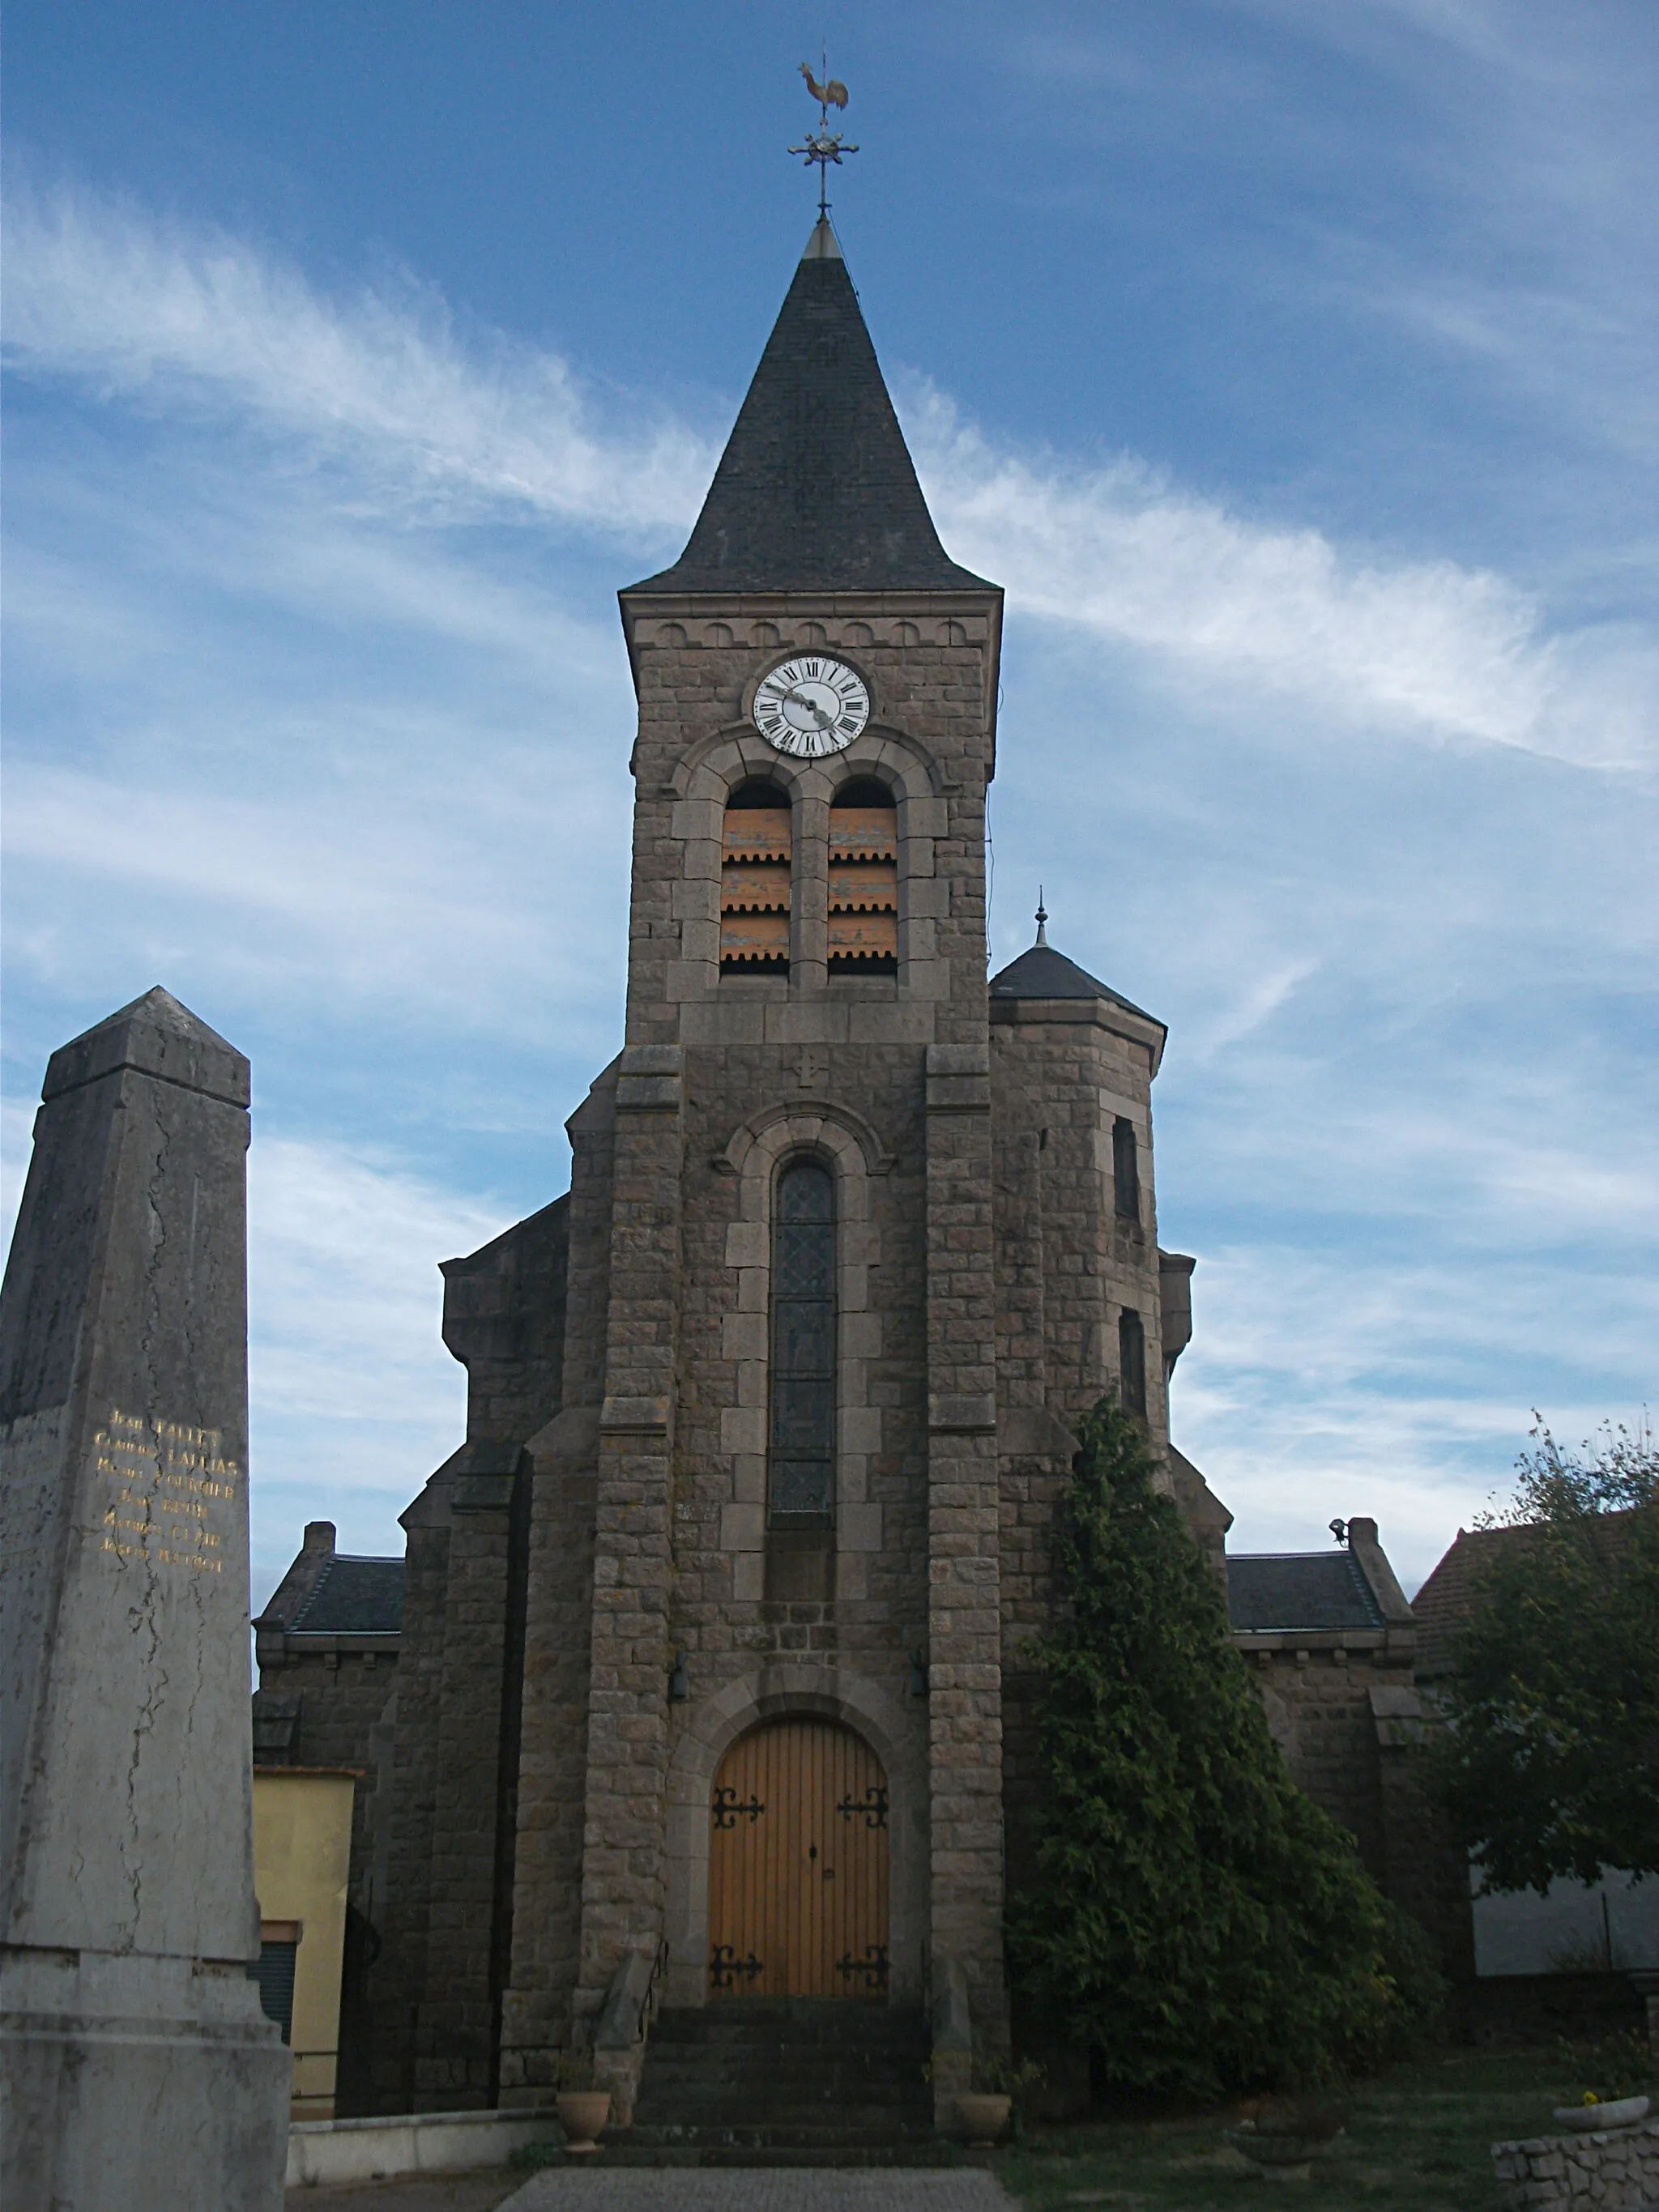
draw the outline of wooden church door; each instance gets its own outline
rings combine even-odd
[[[888,1981],[888,1807],[884,1771],[870,1747],[851,1730],[814,1717],[767,1723],[737,1740],[721,1763],[712,1796],[709,1902],[711,1996],[884,1997]]]

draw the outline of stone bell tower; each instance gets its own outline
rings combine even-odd
[[[937,2089],[963,2086],[971,2050],[1006,2048],[1005,1811],[1014,1832],[1031,1777],[1019,1649],[1048,1610],[1048,1530],[1082,1410],[1117,1383],[1160,1449],[1186,1274],[1156,1249],[1148,1101],[1164,1029],[1042,942],[987,986],[984,801],[994,767],[1002,592],[948,559],[928,514],[834,231],[815,227],[684,555],[619,598],[638,701],[625,1044],[571,1120],[571,1193],[446,1272],[445,1340],[470,1369],[469,1438],[404,1517],[410,1537],[375,2092],[383,2105],[511,2102],[543,2094],[574,2043],[627,2111],[638,2079],[647,1990],[682,2008],[757,1996],[848,1996],[932,2012]]]
[[[626,1045],[613,1079],[607,1317],[597,1413],[597,1537],[579,2005],[598,2006],[624,1948],[665,1932],[673,1995],[700,2002],[707,1986],[706,1821],[712,1761],[737,1724],[799,1706],[874,1729],[892,1798],[891,1989],[919,1999],[925,1959],[959,1960],[995,2040],[1003,2005],[994,1291],[984,905],[984,791],[993,772],[1001,592],[946,558],[927,513],[833,230],[815,228],[688,546],[674,567],[620,595],[639,702]],[[793,1158],[823,1161],[833,1181],[836,1243],[830,1403],[780,1388],[772,1211],[780,1169]],[[779,664],[851,672],[869,705],[855,736],[812,727],[774,742],[756,725],[756,690]],[[784,1492],[779,1459],[829,1457],[823,1489]],[[757,815],[775,822],[771,884],[750,833]]]

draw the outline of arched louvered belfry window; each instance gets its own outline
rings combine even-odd
[[[828,938],[828,961],[830,974],[897,974],[897,824],[893,796],[881,783],[864,779],[844,787],[832,803],[830,817]]]
[[[829,1527],[833,1520],[836,1332],[835,1190],[830,1170],[815,1159],[798,1159],[785,1166],[775,1188],[772,1245],[770,1346],[771,1387],[769,1499],[771,1525],[776,1528]]]
[[[789,964],[791,854],[791,816],[788,795],[769,783],[750,781],[732,793],[724,815],[720,909],[720,970],[722,974],[788,975]]]

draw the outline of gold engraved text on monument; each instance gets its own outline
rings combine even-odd
[[[155,1420],[113,1407],[107,1423],[94,1436],[98,1474],[109,1479],[113,1495],[102,1516],[102,1550],[121,1559],[132,1558],[211,1574],[223,1572],[222,1534],[210,1526],[216,1501],[234,1499],[241,1471],[237,1462],[222,1453],[222,1431],[167,1420]]]

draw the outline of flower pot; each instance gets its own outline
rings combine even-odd
[[[1006,2129],[1012,2107],[1012,2098],[1006,2094],[971,2093],[959,2094],[957,2100],[957,2113],[970,2148],[993,2148]]]
[[[560,2092],[556,2100],[557,2112],[567,2136],[565,2148],[568,2154],[591,2154],[599,2150],[598,2137],[607,2124],[611,2100],[610,2093],[594,2091]]]
[[[1651,2100],[1644,2094],[1599,2103],[1554,2109],[1554,2118],[1566,2128],[1577,2131],[1614,2130],[1636,2124],[1647,2117]]]

